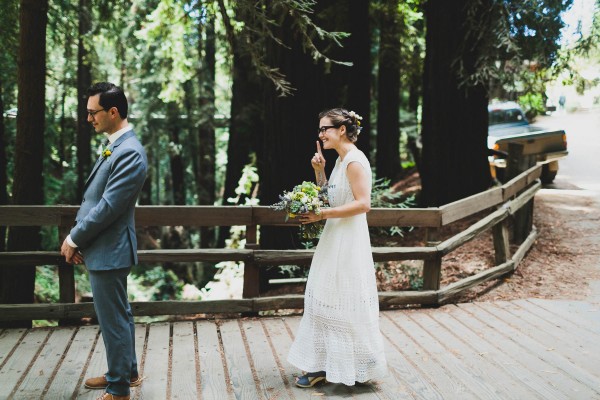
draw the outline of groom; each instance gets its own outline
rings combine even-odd
[[[93,296],[94,306],[105,344],[108,368],[104,376],[87,379],[84,386],[93,389],[106,389],[100,400],[130,400],[130,387],[141,385],[141,379],[138,374],[134,342],[134,322],[127,294],[127,278],[132,266],[137,263],[137,247],[134,218],[134,207],[147,174],[147,158],[143,147],[136,137],[127,120],[128,104],[122,89],[111,83],[99,82],[88,88],[87,119],[97,132],[106,133],[108,141],[85,184],[82,203],[76,217],[76,223],[61,246],[61,253],[69,263],[85,263],[89,273]]]

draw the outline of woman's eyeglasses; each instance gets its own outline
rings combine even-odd
[[[338,125],[330,125],[328,126],[323,126],[319,127],[318,132],[319,134],[324,133],[329,129],[332,128],[337,128],[340,126]]]

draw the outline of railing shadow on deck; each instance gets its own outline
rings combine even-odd
[[[374,261],[423,260],[423,291],[379,292],[380,307],[384,309],[397,305],[420,305],[433,306],[443,304],[472,287],[514,271],[536,239],[538,232],[534,226],[530,225],[524,239],[511,257],[508,220],[523,208],[528,214],[528,220],[532,221],[532,207],[523,207],[532,204],[535,193],[540,189],[541,165],[529,169],[503,185],[440,207],[430,208],[395,209],[373,208],[367,215],[369,226],[386,227],[427,227],[428,245],[421,247],[372,247]],[[206,262],[239,261],[244,263],[243,299],[191,301],[167,301],[131,302],[134,315],[141,316],[228,313],[254,313],[259,311],[303,308],[303,295],[290,295],[259,297],[259,274],[261,269],[272,265],[309,264],[314,250],[262,250],[257,240],[257,226],[262,225],[296,225],[291,221],[283,223],[283,214],[264,206],[137,206],[135,223],[139,226],[229,226],[246,225],[246,249],[212,249],[142,250],[138,252],[140,263],[181,262]],[[60,303],[40,304],[18,304],[0,305],[0,321],[31,320],[35,319],[66,320],[94,316],[93,304],[89,303],[75,303],[74,267],[65,263],[59,252],[30,251],[26,252],[0,252],[0,268],[34,265],[53,265],[59,268]],[[488,229],[492,229],[495,254],[495,266],[474,275],[440,288],[442,258]],[[0,226],[56,226],[64,230],[69,230],[79,206],[0,206]],[[461,232],[443,241],[438,241],[440,228],[488,209],[490,213]]]

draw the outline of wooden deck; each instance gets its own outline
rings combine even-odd
[[[332,398],[373,399],[600,399],[600,305],[583,302],[530,299],[504,302],[451,305],[437,309],[381,312],[380,325],[384,337],[390,372],[387,377],[367,385],[351,387],[329,384],[310,389],[297,389],[293,383],[297,370],[285,360],[300,319],[296,317],[164,323],[137,325],[137,351],[142,373],[146,378],[142,386],[131,391],[133,399],[287,399]],[[0,330],[0,399],[95,399],[102,392],[85,389],[82,384],[84,377],[101,375],[106,369],[104,348],[97,326],[85,326],[80,328],[22,329]]]

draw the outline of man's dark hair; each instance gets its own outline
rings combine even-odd
[[[123,119],[127,118],[128,112],[128,103],[125,94],[121,88],[109,82],[99,82],[92,85],[87,91],[88,98],[89,97],[99,94],[99,104],[106,110],[116,107],[121,118]]]

